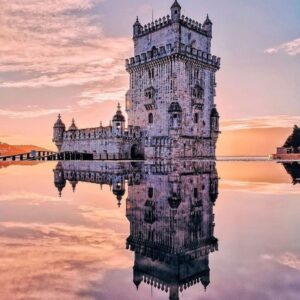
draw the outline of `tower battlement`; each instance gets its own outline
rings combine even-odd
[[[137,18],[133,26],[134,54],[136,56],[146,53],[154,48],[158,49],[168,44],[174,45],[175,44],[184,44],[196,49],[210,54],[211,50],[212,28],[213,25],[208,15],[203,23],[196,21],[181,14],[181,7],[176,0],[171,9],[171,16],[169,15],[155,20],[143,26]]]
[[[170,15],[166,15],[144,25],[140,24],[141,28],[140,31],[135,31],[133,37],[136,38],[141,37],[141,36],[149,34],[171,25],[175,23],[171,19]],[[206,36],[210,37],[211,36],[211,32],[209,31],[205,25],[184,15],[181,15],[180,20],[175,22],[179,22],[179,24]]]
[[[145,63],[152,62],[156,61],[156,60],[165,58],[171,55],[177,55],[175,54],[184,55],[191,59],[199,61],[216,69],[217,71],[220,67],[221,59],[218,57],[209,53],[198,50],[194,48],[189,45],[174,43],[176,44],[169,44],[162,46],[158,49],[154,47],[153,49],[146,52],[126,60],[126,67],[128,71],[133,67],[138,66]]]

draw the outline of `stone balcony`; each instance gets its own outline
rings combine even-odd
[[[202,99],[197,98],[193,98],[192,101],[192,105],[197,109],[202,110],[204,105],[204,100]]]
[[[156,108],[155,101],[154,99],[147,99],[145,102],[144,107],[145,105],[146,110],[154,110]]]

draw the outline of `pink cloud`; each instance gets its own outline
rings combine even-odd
[[[19,74],[13,78],[5,78],[0,82],[0,87],[12,88],[29,87],[42,87],[47,86],[60,87],[74,85],[83,85],[91,83],[109,83],[121,74],[125,75],[124,64],[124,58],[128,56],[131,45],[130,39],[122,37],[111,38],[104,35],[99,18],[88,11],[97,3],[103,1],[79,0],[54,1],[50,0],[41,1],[31,0],[26,1],[14,0],[8,1],[0,0],[1,7],[0,16],[0,55],[2,59],[0,65],[0,73],[13,71]],[[77,13],[70,13],[70,11],[77,11]]]
[[[36,107],[26,110],[19,111],[6,109],[0,109],[0,116],[7,117],[15,119],[22,119],[35,118],[52,115],[57,114],[64,112],[70,112],[71,108],[70,107],[64,108],[55,108],[49,109],[43,108]]]

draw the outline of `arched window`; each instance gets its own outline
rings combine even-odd
[[[151,186],[148,190],[148,198],[153,198],[154,191],[152,187]]]
[[[151,112],[148,116],[148,122],[149,124],[153,124],[153,115]]]
[[[198,189],[196,188],[194,188],[194,198],[198,198]]]
[[[198,113],[195,113],[194,116],[194,123],[197,124],[198,124],[199,117]]]

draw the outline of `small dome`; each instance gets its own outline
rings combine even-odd
[[[119,199],[119,198],[122,199],[122,198],[125,194],[125,190],[121,189],[113,189],[113,194],[118,197],[116,198]]]
[[[168,110],[168,112],[182,112],[182,111],[181,107],[178,102],[172,102]]]
[[[69,126],[69,131],[74,131],[78,130],[77,126],[76,126],[74,118],[72,119],[72,123],[70,127]]]
[[[122,113],[120,104],[118,104],[118,109],[115,115],[114,116],[112,121],[115,122],[125,122],[125,118]]]
[[[59,113],[58,118],[55,124],[54,123],[54,128],[61,128],[65,129],[65,125],[62,121],[61,119],[61,115]]]

